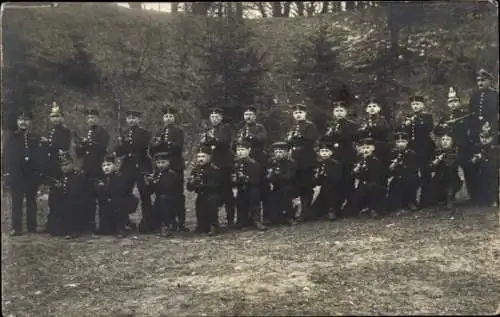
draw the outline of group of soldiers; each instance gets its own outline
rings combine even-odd
[[[50,234],[69,238],[88,232],[123,236],[131,229],[144,233],[156,232],[164,236],[176,231],[186,231],[185,187],[196,194],[196,231],[213,235],[220,229],[218,210],[224,205],[228,228],[235,229],[250,227],[265,231],[269,226],[288,225],[324,218],[331,220],[364,214],[374,217],[441,205],[452,209],[455,195],[465,183],[471,203],[481,206],[497,206],[498,202],[498,112],[498,92],[491,88],[492,75],[482,69],[477,76],[478,89],[471,95],[468,110],[451,87],[448,95],[448,113],[435,124],[433,115],[425,111],[425,97],[412,95],[409,100],[410,115],[391,127],[382,114],[383,104],[371,97],[366,103],[364,115],[355,121],[349,119],[347,105],[341,101],[332,103],[333,120],[325,133],[321,135],[314,124],[307,119],[308,107],[301,103],[293,107],[294,124],[283,140],[268,145],[266,127],[256,122],[257,110],[253,105],[244,110],[243,124],[235,135],[224,119],[223,110],[213,107],[209,114],[210,126],[203,130],[195,163],[185,181],[184,132],[176,122],[177,109],[170,107],[163,108],[163,127],[154,134],[140,126],[141,111],[129,109],[126,113],[127,130],[119,137],[117,146],[110,150],[110,135],[99,123],[99,109],[89,109],[85,112],[88,128],[85,137],[79,137],[64,126],[64,113],[56,103],[52,104],[49,118],[53,126],[45,137],[37,137],[30,130],[32,115],[27,111],[20,111],[17,117],[17,129],[7,141],[5,148],[5,177],[11,193],[13,236],[22,234],[22,206],[25,199],[28,232],[37,232],[36,194],[41,183],[49,186],[49,212],[46,229]],[[129,217],[140,204],[142,218],[137,228]],[[71,147],[81,163],[78,169],[70,153]],[[133,193],[134,186],[139,190],[139,200]],[[459,177],[458,167],[463,170],[464,180]]]

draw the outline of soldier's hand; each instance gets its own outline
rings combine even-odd
[[[48,139],[47,138],[42,136],[40,139],[40,142],[45,143],[49,142],[48,141]]]
[[[410,121],[409,119],[405,121],[404,124],[406,126],[407,126],[411,125],[411,119]]]

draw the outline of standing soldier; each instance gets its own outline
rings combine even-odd
[[[312,202],[314,182],[314,170],[316,162],[316,153],[314,149],[318,136],[318,131],[314,124],[310,121],[306,119],[306,106],[302,104],[294,106],[293,115],[295,121],[294,125],[287,135],[287,140],[291,146],[291,155],[296,164],[296,179],[298,194],[300,198],[301,208],[296,220],[303,221],[310,215],[310,206]]]
[[[425,103],[424,97],[419,95],[410,96],[410,104],[412,112],[405,120],[403,123],[403,127],[408,134],[409,141],[408,148],[414,151],[417,155],[418,169],[420,176],[419,180],[421,192],[420,197],[420,207],[423,208],[429,206],[431,197],[430,188],[431,175],[430,162],[434,156],[435,150],[435,144],[432,139],[431,134],[434,127],[433,115],[424,111]]]
[[[474,197],[474,190],[476,187],[474,183],[476,174],[475,171],[476,167],[470,162],[470,153],[473,143],[469,135],[469,120],[471,119],[471,115],[461,106],[460,99],[456,96],[456,92],[451,86],[448,95],[448,105],[449,111],[447,115],[442,118],[436,126],[434,130],[435,135],[439,136],[450,131],[451,134],[458,152],[458,162],[464,173],[467,190],[469,197]]]
[[[105,156],[109,140],[109,136],[107,132],[103,127],[99,125],[99,111],[96,109],[87,109],[84,114],[86,115],[88,129],[85,137],[75,139],[75,152],[77,157],[83,159],[81,169],[86,177],[89,187],[87,207],[85,213],[86,217],[82,225],[85,231],[96,231],[95,219],[95,215],[98,202],[97,196],[92,189],[94,180],[101,177],[103,172],[101,166]]]
[[[354,178],[352,174],[353,165],[356,158],[356,150],[354,144],[354,139],[356,134],[357,128],[356,124],[347,118],[347,108],[343,101],[334,103],[333,111],[333,121],[329,126],[326,133],[321,139],[332,144],[332,150],[336,157],[342,165],[342,176],[340,182],[343,185],[338,189],[340,190],[339,197],[341,203],[348,200],[352,192],[354,185]]]
[[[493,144],[493,137],[491,132],[485,132],[480,133],[479,139],[479,143],[475,145],[472,151],[473,155],[470,163],[477,165],[478,174],[477,175],[478,178],[475,184],[477,184],[477,202],[479,206],[498,207],[498,199],[499,197],[498,192],[499,188],[498,171],[498,145]]]
[[[126,122],[128,127],[124,135],[119,136],[118,140],[119,142],[115,150],[115,155],[122,158],[120,171],[124,177],[129,178],[133,180],[133,184],[137,185],[140,197],[141,204],[142,218],[141,222],[139,226],[139,232],[146,233],[152,232],[159,228],[159,223],[155,222],[152,212],[152,205],[151,198],[146,185],[144,175],[152,173],[152,163],[148,155],[148,150],[151,139],[151,133],[143,128],[139,126],[140,117],[143,112],[136,110],[127,110],[126,115]]]
[[[26,201],[26,211],[28,232],[36,233],[37,225],[37,216],[36,195],[41,177],[42,165],[42,158],[39,138],[30,132],[32,115],[29,111],[22,111],[17,116],[17,130],[7,139],[5,147],[5,157],[6,185],[10,188],[10,192],[12,205],[12,227],[11,236],[21,235],[22,231],[22,211],[24,198]]]
[[[218,108],[212,108],[209,117],[210,123],[210,127],[206,128],[202,134],[201,141],[202,146],[210,147],[212,151],[211,160],[212,164],[218,167],[221,178],[221,187],[220,189],[223,203],[225,207],[227,218],[227,222],[229,227],[234,224],[235,212],[235,201],[232,190],[231,180],[233,161],[232,149],[231,148],[232,134],[229,125],[223,123],[223,111]]]
[[[253,106],[247,107],[244,112],[244,125],[239,130],[235,141],[239,143],[243,141],[250,143],[250,157],[255,160],[260,166],[262,170],[260,197],[262,202],[263,216],[264,222],[269,223],[270,221],[270,210],[268,196],[269,198],[269,183],[265,180],[267,161],[265,150],[267,139],[267,133],[265,127],[261,124],[256,122],[257,109]]]
[[[177,111],[174,107],[166,107],[162,109],[163,115],[163,120],[164,126],[154,135],[150,151],[150,156],[153,157],[160,152],[168,152],[169,154],[170,168],[176,171],[180,176],[180,182],[178,187],[179,191],[178,195],[181,199],[180,208],[176,208],[177,212],[174,216],[175,227],[180,231],[189,231],[185,226],[186,209],[185,208],[184,181],[184,171],[185,165],[183,157],[184,136],[184,132],[179,126],[175,124]]]

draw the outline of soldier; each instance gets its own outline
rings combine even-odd
[[[493,145],[493,136],[491,131],[484,131],[479,135],[480,143],[475,145],[472,151],[473,155],[471,159],[471,163],[477,165],[477,180],[475,184],[477,184],[477,198],[476,202],[480,206],[498,207],[498,188],[499,184],[498,177],[498,146]]]
[[[474,176],[476,178],[476,167],[470,162],[470,153],[473,143],[469,135],[469,130],[471,115],[462,106],[455,90],[451,86],[448,95],[448,105],[449,111],[447,115],[442,118],[435,128],[434,132],[436,136],[440,136],[450,130],[451,134],[458,152],[458,162],[464,173],[465,181],[468,193],[470,197],[475,197],[474,189],[476,188]]]
[[[178,189],[179,190],[178,194],[180,198],[180,207],[176,209],[178,212],[174,217],[174,227],[180,231],[190,231],[185,227],[186,211],[185,206],[184,183],[184,173],[185,165],[183,157],[184,137],[184,131],[179,126],[175,124],[177,111],[174,107],[166,107],[162,109],[164,125],[154,136],[150,150],[151,157],[154,157],[157,152],[168,152],[170,157],[170,168],[176,171],[181,177]]]
[[[435,145],[431,136],[434,126],[432,114],[424,112],[425,100],[423,96],[415,95],[410,97],[410,104],[412,111],[410,115],[406,117],[403,123],[403,127],[409,138],[408,148],[414,151],[417,155],[418,169],[420,176],[419,180],[421,191],[419,204],[422,209],[430,205],[430,196],[431,198],[430,188],[431,172],[429,164],[433,157],[435,152]]]
[[[263,215],[264,223],[270,223],[270,218],[269,191],[269,183],[265,180],[267,160],[265,150],[267,139],[267,133],[265,127],[261,124],[256,122],[257,109],[253,106],[249,106],[244,111],[244,124],[237,133],[236,142],[244,141],[250,143],[251,148],[250,151],[250,157],[255,160],[260,165],[262,170],[260,195],[262,203]]]
[[[40,139],[43,149],[47,157],[47,166],[44,174],[53,177],[57,177],[61,173],[59,161],[58,162],[59,154],[59,150],[69,151],[71,143],[71,133],[69,129],[64,126],[64,115],[59,105],[53,102],[50,110],[49,119],[52,125],[47,137],[42,136]],[[50,207],[50,201],[49,203],[49,209]]]
[[[382,168],[382,162],[374,155],[375,147],[375,140],[371,138],[366,138],[361,140],[357,150],[359,154],[359,158],[355,163],[353,171],[355,178],[355,189],[346,208],[349,215],[355,215],[367,211],[372,218],[378,217],[382,210],[383,202],[382,198],[385,196],[385,173]]]
[[[223,123],[223,111],[218,108],[212,108],[209,115],[210,125],[202,134],[201,145],[210,147],[213,152],[211,156],[211,160],[212,164],[218,167],[221,175],[221,184],[222,200],[224,204],[226,212],[228,226],[230,227],[234,224],[235,212],[235,202],[232,190],[231,179],[233,160],[231,145],[232,134],[229,125]]]
[[[302,221],[309,216],[313,196],[314,178],[314,169],[316,162],[316,153],[314,149],[315,144],[318,138],[318,132],[314,124],[306,118],[306,106],[302,104],[297,104],[293,110],[293,116],[295,121],[294,125],[287,135],[287,140],[291,146],[291,155],[296,165],[296,177],[297,189],[301,204],[301,210],[297,216],[297,220]]]
[[[12,227],[11,236],[22,235],[22,211],[23,201],[26,200],[26,206],[27,226],[28,232],[35,233],[37,228],[37,215],[36,196],[42,173],[42,155],[40,145],[40,139],[31,132],[32,113],[28,111],[22,111],[16,115],[17,130],[6,140],[5,149],[5,170],[6,184],[10,191],[12,206]]]
[[[327,215],[329,220],[335,220],[343,202],[341,198],[340,190],[342,187],[342,165],[338,160],[332,157],[333,152],[332,149],[333,145],[328,142],[324,141],[320,142],[318,155],[319,159],[315,172],[315,178],[316,184],[320,187],[320,191],[313,205],[313,209],[315,210],[315,218],[318,218]]]
[[[398,212],[398,214],[405,213],[408,209],[414,211],[417,209],[416,204],[416,195],[418,187],[418,173],[416,152],[408,148],[408,134],[403,131],[397,131],[394,133],[395,139],[395,147],[392,152],[390,157],[388,191],[388,212]]]
[[[87,211],[85,213],[86,217],[81,225],[83,226],[85,231],[90,231],[92,232],[96,230],[95,217],[97,202],[97,197],[95,192],[91,189],[94,181],[102,176],[102,170],[101,165],[105,155],[109,141],[109,136],[107,132],[103,127],[99,125],[99,111],[96,109],[87,109],[84,114],[86,115],[88,129],[85,137],[79,138],[75,138],[75,152],[77,157],[82,159],[81,169],[86,177],[89,185],[89,191],[87,194],[86,207]]]
[[[129,190],[134,185],[129,183],[133,180],[123,177],[118,171],[116,159],[113,155],[109,155],[104,158],[102,165],[103,175],[94,184],[94,190],[96,191],[99,203],[99,226],[98,233],[103,235],[116,234],[121,239],[125,234],[125,228],[129,222],[129,213],[134,212],[138,204],[138,199]]]
[[[266,177],[270,184],[271,188],[270,195],[271,209],[272,213],[270,216],[271,224],[275,225],[284,224],[295,225],[294,215],[293,200],[295,196],[295,188],[294,183],[296,172],[295,163],[288,156],[290,148],[289,144],[285,142],[275,142],[272,146],[274,154],[273,158],[269,163]]]
[[[356,158],[356,150],[354,145],[354,141],[357,131],[357,127],[355,123],[347,118],[347,108],[344,102],[335,102],[333,109],[333,121],[329,126],[326,133],[322,139],[333,145],[332,149],[335,154],[335,156],[340,162],[342,166],[342,177],[340,181],[342,185],[339,189],[339,199],[343,202],[348,200],[352,192],[354,185],[354,179],[352,173],[353,165]]]
[[[168,229],[170,225],[174,229],[175,218],[179,213],[178,209],[182,208],[182,198],[179,194],[179,184],[181,184],[182,177],[179,171],[176,167],[172,166],[172,162],[175,162],[175,154],[167,152],[159,152],[154,155],[155,165],[155,172],[146,178],[146,183],[151,193],[154,193],[155,197],[153,208],[155,217],[159,220],[161,227],[160,236],[168,236],[172,234]]]
[[[449,209],[453,208],[453,203],[455,195],[460,189],[462,185],[462,181],[459,177],[458,172],[457,149],[453,145],[453,140],[450,132],[448,131],[440,136],[438,140],[440,147],[436,152],[434,160],[431,161],[431,167],[433,171],[432,182],[432,191],[434,194],[434,203],[445,203],[447,208]]]
[[[236,228],[243,228],[253,225],[259,230],[267,230],[261,221],[260,196],[260,191],[262,175],[262,169],[259,163],[255,160],[249,157],[251,146],[249,142],[240,139],[236,146],[236,159],[232,175],[232,184],[237,190],[236,204],[237,208],[237,219]]]
[[[150,195],[146,187],[145,182],[144,175],[152,173],[152,163],[148,155],[148,150],[151,139],[151,133],[143,128],[139,126],[141,111],[133,110],[126,111],[126,122],[128,127],[126,132],[118,138],[119,143],[115,150],[115,155],[119,157],[123,157],[121,164],[120,171],[123,176],[134,180],[133,182],[137,187],[139,192],[141,205],[142,219],[139,225],[139,231],[143,233],[148,233],[159,229],[158,224],[154,220],[152,212],[152,204]]]
[[[221,179],[220,171],[218,167],[211,163],[211,155],[212,151],[211,147],[205,146],[201,146],[196,157],[197,164],[192,170],[187,182],[187,190],[197,194],[195,204],[197,223],[196,231],[202,233],[208,233],[211,237],[217,233],[218,211],[222,198],[220,193]]]
[[[53,207],[50,211],[48,218],[48,230],[51,235],[56,236],[65,236],[66,239],[73,239],[77,234],[82,233],[81,221],[84,220],[85,205],[84,203],[85,197],[81,192],[85,192],[88,185],[85,176],[80,172],[74,169],[73,165],[73,161],[69,153],[61,150],[59,153],[59,160],[62,172],[58,178],[53,179],[50,189],[50,194],[54,203]]]

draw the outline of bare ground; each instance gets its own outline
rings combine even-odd
[[[414,314],[493,314],[500,301],[500,247],[498,211],[493,209],[463,209],[451,220],[447,211],[420,211],[407,216],[386,218],[381,220],[355,219],[304,224],[293,228],[277,228],[264,233],[254,232],[228,233],[212,238],[187,234],[161,239],[153,235],[130,236],[121,240],[110,237],[83,237],[70,241],[39,234],[11,238],[2,233],[2,316],[106,316],[281,315]],[[3,217],[2,226],[5,233],[7,217]],[[3,208],[3,216],[8,216],[7,208]],[[194,223],[191,212],[190,225]]]

